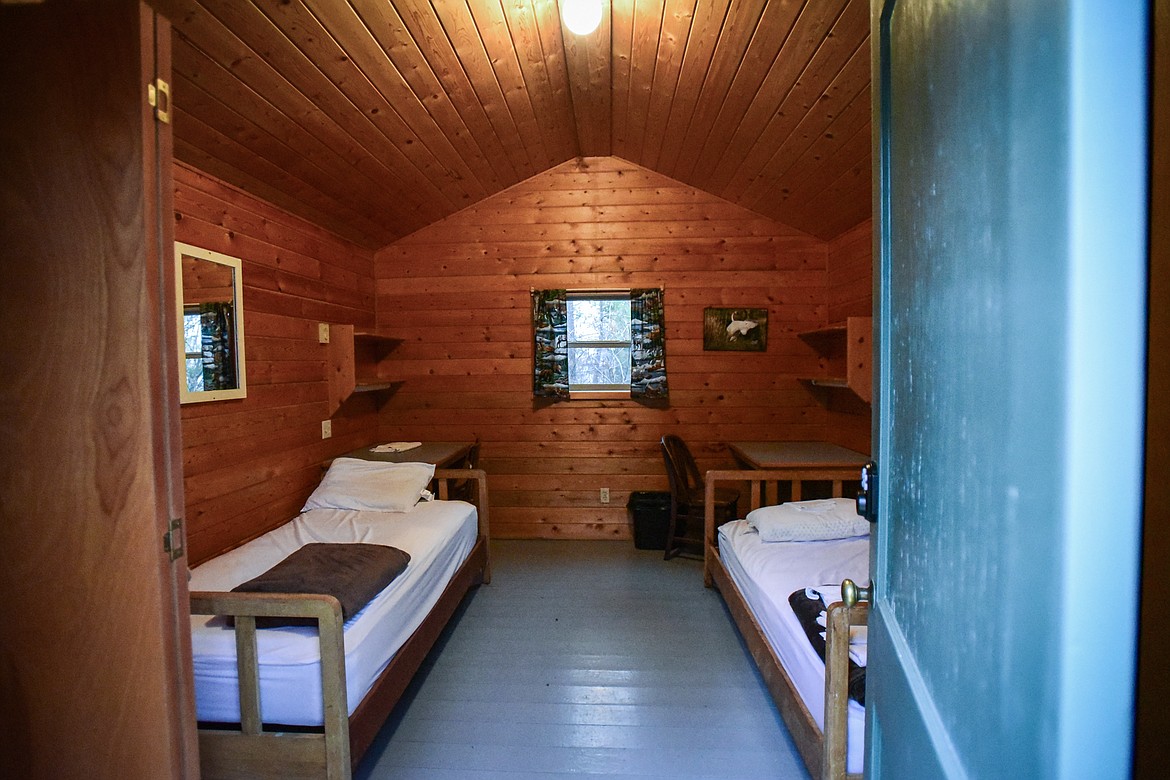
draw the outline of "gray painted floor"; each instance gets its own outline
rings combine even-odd
[[[699,560],[662,560],[661,552],[635,550],[630,542],[496,541],[492,543],[493,582],[470,595],[358,768],[356,780],[487,778],[561,778],[600,775],[615,778],[805,778],[809,777],[717,592],[703,588]]]

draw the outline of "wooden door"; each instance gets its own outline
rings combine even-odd
[[[164,549],[164,532],[183,505],[179,475],[171,233],[171,171],[169,127],[157,123],[147,103],[147,85],[169,67],[169,27],[138,1],[48,3],[0,7],[0,244],[4,279],[0,286],[0,428],[3,440],[0,497],[0,776],[27,778],[173,778],[198,776],[186,601],[186,559],[173,560]]]
[[[887,0],[874,6],[876,158],[880,181],[877,211],[879,393],[875,431],[880,470],[867,700],[867,771],[871,777],[1125,777],[1129,770],[1141,491],[1146,241],[1146,19],[1141,4],[1098,2],[1013,3],[1006,0]]]

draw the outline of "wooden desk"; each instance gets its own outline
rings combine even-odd
[[[811,441],[791,442],[731,442],[729,447],[734,457],[741,466],[752,469],[779,472],[778,476],[790,475],[791,479],[791,501],[801,501],[801,480],[827,480],[833,482],[833,495],[840,495],[840,483],[854,474],[859,481],[862,468],[869,456],[831,443]],[[768,504],[767,489],[760,499]],[[778,500],[778,496],[771,496],[772,501]]]
[[[375,453],[370,451],[376,444],[347,453],[341,457],[357,458],[365,460],[401,463],[411,462],[434,463],[438,469],[459,467],[472,447],[473,442],[423,442],[421,446],[402,452]]]
[[[860,478],[860,471],[870,456],[834,444],[814,441],[796,441],[792,442],[731,442],[729,447],[733,455],[740,464],[750,468],[780,470],[784,469],[797,470],[856,467]]]

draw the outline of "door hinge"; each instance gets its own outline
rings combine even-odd
[[[161,122],[169,124],[171,112],[170,89],[168,83],[159,78],[153,83],[148,84],[147,92],[149,105],[154,108],[155,117]]]
[[[164,551],[168,554],[171,561],[177,560],[184,554],[183,543],[183,531],[181,519],[172,519],[169,524],[169,527],[163,538],[163,545]]]

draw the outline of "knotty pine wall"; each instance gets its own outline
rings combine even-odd
[[[851,316],[873,316],[872,263],[872,220],[868,219],[828,243],[828,322],[840,322]],[[830,404],[830,412],[827,440],[864,453],[871,453],[871,410],[869,405],[833,400]]]
[[[246,399],[190,404],[182,406],[183,463],[189,557],[195,564],[293,518],[321,476],[321,461],[369,443],[377,431],[376,410],[359,399],[333,419],[333,437],[321,439],[321,421],[329,418],[325,372],[325,348],[318,343],[318,322],[337,322],[369,327],[375,323],[372,253],[184,164],[175,164],[175,240],[242,258],[247,392]]]
[[[829,244],[621,159],[609,157],[570,161],[415,233],[375,253],[376,305],[380,330],[405,340],[378,369],[383,378],[406,380],[380,416],[382,440],[480,440],[491,493],[493,536],[508,537],[628,538],[627,498],[634,490],[665,490],[667,485],[658,439],[668,431],[683,436],[698,457],[700,469],[731,465],[725,441],[834,439],[830,415],[796,380],[821,372],[816,353],[793,334],[830,321]],[[530,288],[659,287],[665,289],[670,406],[656,409],[630,401],[582,401],[536,406],[532,397]],[[764,354],[702,351],[702,309],[711,306],[766,307],[769,311],[768,349]],[[841,241],[839,253],[851,256],[864,242],[857,238]],[[598,501],[600,487],[612,490],[608,506]],[[840,295],[840,306],[860,305]],[[842,291],[858,285],[843,278]]]

